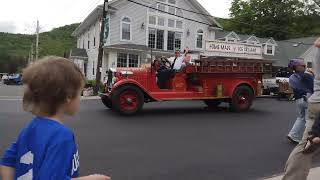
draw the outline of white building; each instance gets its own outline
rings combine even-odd
[[[272,39],[262,40],[254,36],[239,37],[236,33],[222,31],[221,25],[201,6],[197,0],[134,0],[130,1],[126,0],[112,0],[108,5],[108,11],[106,24],[107,30],[105,33],[104,53],[102,67],[102,81],[105,76],[108,69],[114,67],[138,67],[142,64],[148,63],[152,57],[159,56],[172,56],[177,48],[182,50],[187,46],[193,53],[194,58],[198,58],[199,55],[240,57],[262,59],[269,56],[273,56],[277,43]],[[83,62],[87,79],[95,79],[98,52],[101,20],[103,6],[101,5],[94,9],[89,15],[73,33],[72,35],[77,37],[77,48],[86,49],[88,60]]]

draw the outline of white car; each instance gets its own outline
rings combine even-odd
[[[3,82],[5,80],[8,79],[8,75],[7,74],[3,74],[1,79],[2,79]]]
[[[279,82],[289,82],[289,78],[292,74],[293,73],[286,68],[282,68],[284,69],[280,69],[276,74],[275,77],[264,77],[262,82],[263,84],[263,94],[268,95],[271,93],[277,93],[279,90]]]

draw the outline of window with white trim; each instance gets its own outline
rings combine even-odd
[[[157,30],[156,46],[156,49],[160,49],[163,50],[164,48],[164,30]]]
[[[175,15],[176,11],[176,8],[171,6],[169,6],[168,9],[168,13],[173,14]]]
[[[148,47],[155,49],[153,48],[155,48],[156,40],[156,29],[149,28],[148,43]]]
[[[119,53],[118,52],[117,59],[117,67],[138,67],[139,65],[139,56],[135,54]]]
[[[165,24],[165,19],[161,17],[158,17],[158,25],[160,26],[164,26]]]
[[[204,35],[203,30],[202,31],[201,29],[197,31],[196,46],[196,48],[198,48],[202,49],[203,47],[203,33]]]
[[[90,50],[90,33],[88,29],[87,39],[88,37],[87,46],[88,50]]]
[[[158,9],[159,13],[164,13],[166,10],[166,6],[163,4],[158,4]]]
[[[175,26],[175,20],[171,19],[168,19],[168,27],[170,27],[174,28]]]
[[[130,18],[126,17],[125,16],[122,20],[121,25],[121,40],[125,40],[130,41],[131,39],[131,22]]]
[[[157,3],[155,3],[151,5],[149,9],[149,12],[156,12],[157,7]]]
[[[181,50],[182,38],[182,33],[177,33],[176,31],[175,36],[175,49],[177,49]]]
[[[157,17],[155,16],[149,16],[149,24],[154,25],[156,25],[156,21]]]
[[[270,55],[273,55],[273,46],[271,45],[267,45],[266,48],[267,48],[266,53],[266,54]]]
[[[164,48],[164,30],[155,29],[153,28],[149,28],[148,46],[149,47],[154,49],[158,49],[163,50]]]
[[[178,20],[176,22],[176,28],[181,29],[183,28],[183,22]]]
[[[167,49],[168,51],[172,51],[178,49],[180,50],[181,49],[182,39],[182,33],[178,32],[168,31],[167,44]]]
[[[117,60],[117,67],[127,67],[127,54],[123,53],[118,53]]]
[[[92,71],[93,69],[92,73],[93,71],[93,75],[95,75],[95,62],[93,60],[93,66]]]
[[[176,10],[176,14],[177,16],[181,16],[182,17],[183,16],[183,12],[182,9],[177,8]]]
[[[129,66],[130,67],[138,67],[139,65],[139,56],[135,54],[129,54],[128,60]]]
[[[94,32],[93,35],[93,48],[97,47],[96,46],[96,25],[93,25]]]
[[[175,32],[169,31],[168,32],[167,46],[167,50],[169,50],[173,51],[174,50],[174,46]]]

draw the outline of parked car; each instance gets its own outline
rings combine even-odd
[[[294,73],[288,68],[281,68],[273,75],[275,76],[264,77],[263,80],[263,93],[264,95],[277,94],[279,93],[279,87],[281,84],[285,84],[289,83],[289,77]]]
[[[10,74],[12,75],[7,75],[9,76],[5,79],[4,80],[4,84],[9,85],[21,85],[22,83],[22,75],[20,74]]]
[[[263,74],[272,72],[272,63],[264,60],[227,59],[229,58],[216,57],[218,58],[202,58],[193,64],[189,64],[181,71],[175,72],[166,83],[167,88],[160,88],[157,74],[164,68],[169,71],[174,69],[168,65],[161,68],[160,63],[167,60],[162,59],[153,61],[150,67],[140,68],[122,68],[110,69],[108,73],[108,78],[104,91],[99,93],[102,101],[105,106],[114,110],[124,115],[132,115],[140,111],[145,103],[161,101],[172,101],[195,100],[203,101],[209,107],[215,107],[224,102],[229,103],[232,110],[239,112],[248,110],[251,106],[254,98],[261,95],[262,79]]]
[[[8,73],[0,73],[0,81],[2,81],[2,82],[6,79],[8,78]]]

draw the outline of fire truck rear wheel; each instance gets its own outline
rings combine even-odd
[[[137,87],[132,85],[125,85],[114,91],[112,98],[112,107],[121,114],[124,115],[132,115],[138,113],[142,108],[144,104],[144,95],[142,91]]]
[[[108,98],[101,98],[103,104],[108,108],[112,109],[112,103],[110,99]]]
[[[219,106],[222,102],[221,100],[211,99],[207,100],[204,100],[204,103],[210,108],[215,108]]]
[[[246,86],[240,86],[236,88],[233,94],[230,104],[231,109],[236,112],[240,112],[249,110],[252,105],[253,100],[254,96],[254,94],[250,87]]]

